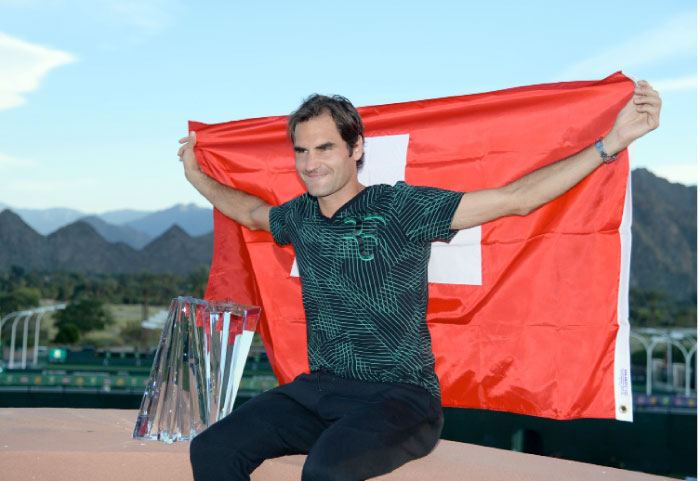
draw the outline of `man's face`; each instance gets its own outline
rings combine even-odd
[[[295,129],[295,143],[296,169],[311,195],[320,198],[343,192],[353,188],[357,174],[356,162],[362,155],[362,142],[360,141],[350,154],[346,143],[342,138],[331,115],[326,114],[298,124]]]

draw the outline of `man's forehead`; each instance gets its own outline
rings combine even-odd
[[[319,116],[315,117],[303,122],[298,123],[295,128],[295,146],[302,142],[330,142],[342,140],[340,133],[333,118],[328,112]]]

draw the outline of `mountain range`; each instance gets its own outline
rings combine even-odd
[[[162,234],[172,226],[176,224],[191,236],[199,236],[213,231],[213,218],[212,209],[199,207],[193,204],[186,205],[179,204],[167,209],[153,212],[136,210],[118,210],[97,214],[89,215],[78,210],[63,208],[39,209],[28,209],[16,208],[0,203],[0,209],[10,209],[20,217],[24,222],[38,233],[44,235],[51,234],[59,229],[79,220],[89,224],[106,240],[113,243],[122,242],[136,249],[141,249],[154,239]]]
[[[106,240],[87,222],[80,220],[60,228],[47,236],[43,236],[32,229],[16,214],[7,209],[0,213],[0,271],[5,271],[14,264],[30,271],[77,271],[97,273],[135,273],[143,271],[158,273],[166,272],[185,275],[202,265],[210,265],[212,257],[213,232],[200,236],[192,237],[176,224],[140,249],[136,249],[122,242],[113,243]]]
[[[645,169],[637,169],[632,172],[633,210],[632,239],[632,249],[630,285],[641,289],[662,291],[678,299],[686,298],[697,292],[697,186],[688,186],[669,182],[656,176]]]
[[[19,208],[20,215],[8,209],[0,212],[0,273],[15,264],[29,270],[67,270],[102,273],[114,273],[147,271],[185,274],[198,266],[211,263],[213,249],[212,210],[193,206],[178,205],[166,210],[152,213],[137,211],[117,211],[96,216],[75,217],[77,212],[66,209],[52,209],[29,212]],[[632,172],[633,198],[633,233],[630,286],[647,290],[658,290],[678,299],[686,299],[697,292],[697,187],[671,183],[644,169],[637,169]],[[52,225],[62,225],[46,236],[33,227],[39,224],[44,232]],[[72,215],[75,220],[65,224]]]

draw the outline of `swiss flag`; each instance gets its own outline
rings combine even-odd
[[[449,245],[434,245],[430,268],[428,320],[444,406],[490,409],[561,419],[588,417],[632,420],[627,310],[631,209],[628,154],[625,150],[613,164],[604,165],[565,195],[525,217],[506,217],[460,233]],[[360,177],[362,184],[405,182],[465,191],[501,186],[531,171],[578,152],[606,133],[633,92],[633,81],[619,72],[603,80],[536,85],[479,94],[359,108],[366,129],[367,155]],[[268,232],[251,232],[216,211],[214,258],[206,298],[229,299],[264,307],[259,329],[279,382],[286,383],[308,368],[305,320],[292,246],[278,247]],[[286,115],[209,125],[191,121],[189,129],[197,132],[196,155],[203,170],[220,182],[247,191],[276,206],[306,191],[296,173],[291,142],[286,138]]]

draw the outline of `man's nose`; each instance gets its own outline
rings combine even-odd
[[[305,171],[310,172],[317,170],[320,165],[320,160],[318,154],[314,153],[315,152],[310,152],[306,157],[305,162],[305,166],[304,164]]]

